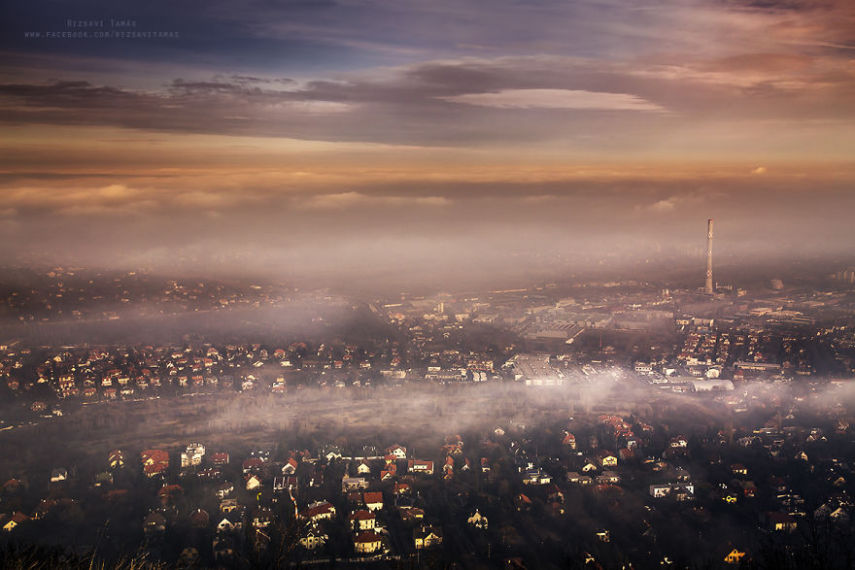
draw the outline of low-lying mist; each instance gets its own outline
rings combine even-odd
[[[222,446],[250,447],[308,434],[317,442],[360,445],[368,441],[383,445],[399,441],[422,447],[452,433],[490,433],[497,427],[518,433],[575,420],[586,426],[600,414],[619,414],[655,425],[667,424],[670,429],[690,435],[707,433],[726,424],[754,426],[794,411],[797,421],[809,423],[840,409],[844,415],[855,407],[855,386],[817,383],[807,390],[804,386],[757,382],[739,386],[736,391],[717,394],[675,394],[650,386],[629,373],[616,368],[590,377],[583,383],[537,387],[511,382],[495,382],[445,385],[409,382],[399,385],[339,388],[318,386],[292,388],[285,394],[255,393],[189,396],[179,398],[124,402],[108,402],[87,406],[73,414],[34,428],[25,427],[0,436],[8,444],[20,437],[30,440],[29,430],[37,429],[41,440],[52,441],[61,431],[65,448],[96,453],[115,447],[179,447],[194,439]],[[435,451],[432,446],[424,451],[429,456]],[[745,410],[736,411],[735,401]]]
[[[748,265],[761,261],[785,265],[796,259],[851,257],[855,234],[848,214],[855,206],[847,185],[823,179],[750,177],[650,182],[645,180],[488,183],[412,182],[309,189],[250,188],[209,191],[215,199],[207,207],[153,206],[150,201],[133,206],[148,190],[134,188],[129,202],[113,200],[96,208],[100,194],[95,191],[88,209],[64,208],[62,200],[12,206],[15,216],[0,220],[0,259],[8,263],[76,264],[111,269],[147,269],[176,275],[257,276],[305,285],[382,290],[419,287],[429,283],[432,287],[508,286],[521,281],[567,275],[637,273],[701,260],[705,249],[706,218],[716,219],[715,262]],[[218,207],[227,198],[228,208]]]

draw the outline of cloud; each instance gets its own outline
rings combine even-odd
[[[506,89],[497,92],[479,93],[472,93],[438,98],[448,101],[479,106],[502,108],[509,109],[513,108],[524,109],[540,108],[545,109],[611,110],[644,111],[666,111],[662,107],[637,96],[630,94],[561,89]]]
[[[138,192],[138,191],[123,184],[112,184],[98,190],[98,197],[109,200],[124,201],[135,196]]]
[[[323,194],[302,198],[296,198],[297,204],[301,209],[330,210],[348,209],[356,207],[375,207],[382,206],[405,207],[419,206],[440,207],[451,205],[452,200],[443,196],[387,196],[369,195],[359,192],[352,191],[348,192]]]
[[[676,207],[678,203],[678,198],[673,196],[668,198],[660,200],[656,202],[649,206],[649,210],[659,213],[665,213],[673,211]]]
[[[767,171],[766,167],[762,166],[759,166],[751,170],[751,174],[757,175],[761,175],[766,173]]]
[[[695,210],[703,210],[709,207],[710,203],[716,200],[725,198],[727,194],[717,190],[702,191],[696,190],[693,191],[670,195],[659,199],[652,203],[645,205],[643,204],[636,206],[635,211],[642,214],[670,214],[680,210],[684,211]]]
[[[214,192],[194,191],[178,192],[173,199],[177,205],[193,208],[199,208],[203,209],[212,208],[220,208],[224,209],[244,203],[255,197],[253,196],[241,195],[238,193]]]
[[[289,82],[223,73],[168,81],[155,90],[68,80],[0,83],[0,122],[24,127],[36,124],[106,126],[149,131],[269,137],[319,141],[379,143],[413,147],[497,148],[518,145],[590,154],[676,151],[681,154],[691,148],[741,154],[744,149],[788,144],[824,153],[825,147],[846,148],[845,137],[852,132],[846,121],[855,121],[855,76],[847,59],[825,53],[795,54],[771,51],[712,57],[705,53],[649,56],[630,60],[557,56],[551,54],[435,59],[391,67],[362,68],[346,72],[311,74]],[[804,125],[809,121],[824,121],[824,132],[814,135],[818,144],[804,144]],[[784,136],[768,131],[772,120],[779,121]]]

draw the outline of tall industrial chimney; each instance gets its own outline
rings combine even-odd
[[[705,293],[712,295],[714,291],[712,271],[712,255],[713,233],[713,219],[708,219],[707,244],[707,263],[706,270]]]

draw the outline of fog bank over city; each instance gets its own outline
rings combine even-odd
[[[58,188],[7,193],[0,201],[9,214],[0,222],[2,261],[8,264],[76,265],[127,270],[142,268],[174,274],[250,275],[324,287],[352,283],[370,289],[372,285],[408,288],[428,281],[437,286],[455,287],[528,277],[551,279],[608,270],[614,275],[658,266],[690,266],[702,257],[705,247],[705,219],[716,218],[715,260],[721,264],[783,264],[812,259],[839,261],[850,254],[855,232],[850,213],[855,210],[855,197],[844,182],[779,179],[767,173],[735,179],[659,181],[655,180],[445,183],[414,180],[410,183],[326,187],[322,190],[284,192],[268,189],[177,191],[119,185],[71,190]]]

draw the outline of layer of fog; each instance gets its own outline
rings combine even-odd
[[[84,320],[66,319],[44,322],[21,322],[16,319],[0,322],[0,338],[13,338],[28,344],[47,346],[90,344],[101,345],[114,344],[181,343],[185,341],[202,339],[207,342],[244,344],[264,341],[281,342],[290,338],[311,339],[346,328],[354,318],[350,304],[338,297],[320,298],[299,294],[290,299],[254,307],[241,307],[222,310],[180,311],[169,314],[161,314],[144,306],[125,308],[115,313],[115,319],[103,317]],[[98,309],[106,310],[112,308],[106,304]]]
[[[759,382],[739,386],[735,392],[724,394],[674,394],[645,384],[631,374],[617,369],[589,377],[587,382],[539,388],[518,383],[458,384],[446,385],[407,383],[403,385],[354,388],[315,387],[292,388],[285,394],[251,393],[95,404],[59,421],[76,423],[68,442],[87,449],[116,446],[151,446],[178,447],[190,439],[239,446],[261,445],[302,434],[321,442],[345,442],[352,445],[426,442],[457,433],[489,433],[497,427],[518,433],[546,427],[565,426],[574,419],[590,426],[600,413],[614,413],[691,435],[702,435],[729,425],[741,425],[748,432],[772,419],[780,420],[792,411],[796,420],[784,420],[785,425],[799,422],[804,428],[850,414],[855,404],[855,387],[824,384],[807,391],[801,386]],[[106,424],[110,429],[89,430],[85,426]]]
[[[78,264],[94,267],[136,270],[146,268],[176,275],[248,275],[287,280],[300,284],[373,288],[407,288],[429,283],[439,287],[508,285],[534,279],[612,271],[613,275],[701,262],[705,246],[706,218],[716,218],[715,263],[752,265],[760,261],[786,265],[796,259],[820,258],[842,263],[851,258],[855,232],[848,213],[855,209],[855,197],[840,183],[813,189],[808,181],[796,185],[722,183],[625,183],[461,184],[417,184],[407,187],[342,188],[318,194],[284,196],[246,189],[247,204],[230,203],[228,209],[204,208],[137,211],[133,204],[73,213],[34,208],[18,210],[16,216],[1,221],[0,261],[10,264]]]

